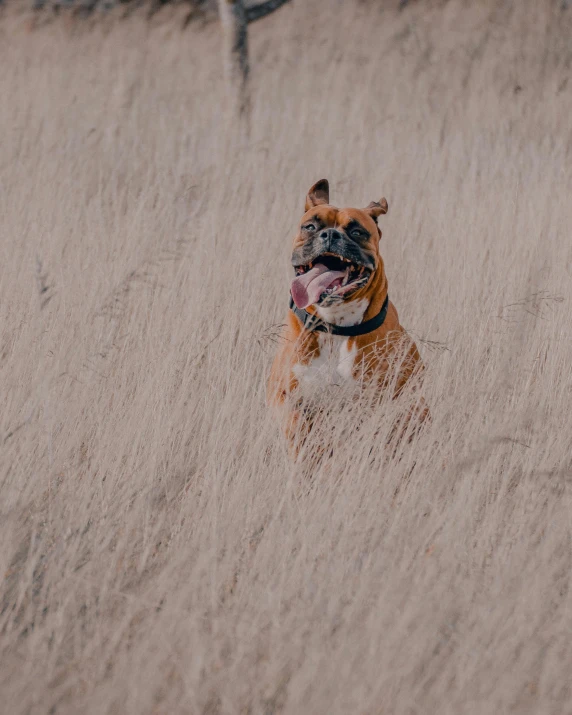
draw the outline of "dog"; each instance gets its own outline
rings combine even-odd
[[[418,377],[424,368],[416,344],[400,324],[396,308],[388,298],[388,283],[379,244],[382,234],[376,221],[389,210],[385,197],[363,209],[351,208],[339,209],[329,203],[329,183],[324,178],[313,185],[307,194],[304,213],[294,240],[291,260],[295,275],[292,281],[289,309],[268,382],[268,402],[277,411],[294,456],[298,454],[319,411],[320,397],[337,385],[358,392],[367,383],[382,391],[391,390],[393,397],[398,397],[412,377]],[[429,409],[420,396],[398,426],[400,436],[413,434],[429,417]]]

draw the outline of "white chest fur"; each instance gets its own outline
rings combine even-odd
[[[340,387],[349,383],[354,383],[353,371],[357,349],[355,343],[350,347],[351,338],[320,333],[318,337],[319,353],[306,364],[296,364],[292,370],[303,390],[306,394],[310,388],[312,392],[336,386]]]
[[[316,397],[323,392],[328,392],[329,388],[354,387],[358,384],[354,376],[354,368],[357,349],[355,341],[351,338],[323,333],[318,333],[319,354],[312,358],[308,364],[298,364],[294,366],[293,371],[304,395]],[[317,311],[320,318],[330,323],[346,326],[358,324],[362,319],[368,305],[367,300],[325,308],[318,307]]]

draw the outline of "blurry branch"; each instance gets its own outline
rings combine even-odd
[[[535,318],[546,319],[546,313],[554,307],[555,304],[564,302],[564,297],[559,295],[552,294],[546,290],[541,290],[532,293],[522,299],[512,303],[502,306],[498,313],[497,318],[509,323],[518,321],[522,312]]]
[[[42,310],[49,303],[53,296],[53,294],[49,294],[51,287],[47,282],[48,278],[47,273],[43,271],[43,265],[41,260],[38,256],[36,259],[36,280],[38,292],[40,299],[40,309]]]
[[[40,302],[40,311],[45,308],[54,296],[53,290],[53,286],[48,283],[49,277],[47,271],[44,270],[43,263],[39,256],[36,256],[35,276],[37,289]],[[5,444],[16,434],[32,421],[36,414],[36,409],[34,406],[25,419],[7,432],[3,437],[0,437],[0,444]]]
[[[249,73],[247,19],[246,12],[242,0],[218,0],[220,17],[223,34],[223,51],[224,69],[229,90],[238,106],[239,114],[247,112],[247,83]]]
[[[243,0],[218,0],[219,13],[223,32],[223,48],[225,73],[231,98],[239,115],[247,115],[249,108],[248,85],[249,66],[248,51],[248,24],[269,15],[290,0],[267,0],[257,5],[246,7]]]
[[[269,343],[272,345],[278,345],[283,339],[283,329],[286,324],[273,324],[264,330],[263,333],[256,338],[256,343],[261,350],[266,353],[265,345]]]
[[[18,432],[24,427],[31,422],[35,414],[35,408],[32,408],[28,416],[20,423],[15,427],[9,430],[5,435],[2,441],[3,445],[13,436]]]
[[[246,17],[247,23],[251,23],[255,21],[263,18],[277,9],[290,0],[265,0],[267,1],[254,6],[248,7],[246,10]]]
[[[442,352],[451,352],[451,350],[447,344],[441,341],[437,341],[425,338],[419,333],[413,329],[407,329],[407,332],[420,344],[426,346],[429,351],[441,353]]]
[[[185,28],[192,20],[205,14],[204,8],[208,5],[208,0],[31,0],[31,5],[34,11],[52,11],[54,16],[68,12],[75,17],[90,17],[97,11],[103,13],[121,8],[121,17],[125,18],[141,8],[145,8],[149,19],[165,6],[176,4],[189,7],[189,11],[183,24]],[[0,0],[1,7],[4,0]]]
[[[248,78],[249,74],[248,25],[266,17],[291,0],[262,0],[255,4],[245,0],[216,0],[223,36],[223,51],[224,67],[229,98],[233,106],[230,112],[231,118],[237,114],[244,118],[248,118],[249,108]],[[129,13],[128,8],[135,9],[142,6],[149,7],[149,17],[166,5],[173,4],[168,0],[32,0],[33,8],[38,11],[51,9],[56,14],[67,9],[75,15],[84,16],[92,15],[96,10],[110,10],[120,7],[125,7],[125,14]],[[187,0],[183,3],[192,8],[184,23],[185,27],[192,18],[199,16],[208,4],[206,0]]]

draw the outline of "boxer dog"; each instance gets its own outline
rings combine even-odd
[[[393,398],[399,396],[408,382],[423,370],[418,349],[399,322],[397,311],[388,296],[388,283],[379,247],[381,234],[376,220],[389,210],[385,197],[363,209],[351,208],[339,209],[329,203],[329,183],[324,178],[311,187],[306,198],[305,211],[293,244],[292,264],[296,273],[291,285],[290,307],[268,383],[268,401],[279,413],[285,433],[296,457],[320,409],[320,397],[335,388],[349,388],[354,393],[369,382],[381,391],[391,390]],[[411,436],[430,414],[420,396],[398,425],[399,433]]]

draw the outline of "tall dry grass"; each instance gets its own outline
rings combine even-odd
[[[572,709],[571,482],[572,319],[571,314],[572,136],[571,17],[552,2],[414,3],[401,13],[383,3],[296,2],[252,29],[253,125],[249,140],[236,140],[225,125],[216,24],[182,33],[172,21],[110,23],[97,27],[49,25],[27,34],[22,17],[5,16],[0,27],[0,257],[1,493],[0,708],[6,713],[372,714],[567,713]],[[434,420],[422,437],[393,458],[372,435],[389,429],[395,406],[385,404],[366,413],[360,431],[349,409],[325,417],[321,428],[337,443],[332,459],[293,465],[265,405],[265,383],[287,302],[289,244],[309,185],[323,175],[331,179],[333,202],[361,205],[385,195],[390,203],[382,244],[393,301],[421,348],[427,367],[425,392]]]

